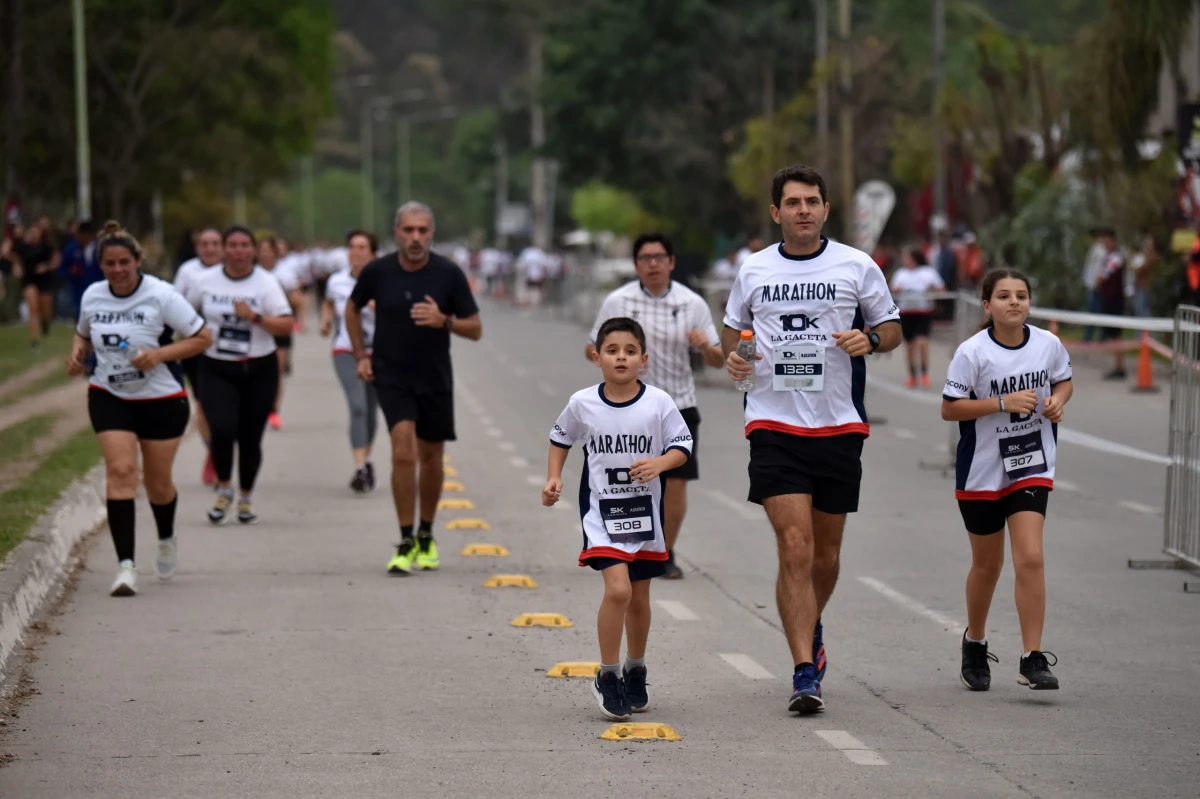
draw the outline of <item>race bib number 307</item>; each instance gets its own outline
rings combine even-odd
[[[773,391],[823,391],[825,352],[824,345],[812,343],[801,343],[776,347],[774,351],[774,364]]]
[[[1012,481],[1048,471],[1043,449],[1040,430],[1028,434],[1001,439],[999,443],[1002,462],[1005,473]]]

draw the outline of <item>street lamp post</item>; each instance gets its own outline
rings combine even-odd
[[[74,65],[77,147],[77,219],[91,219],[90,152],[87,100],[86,69],[86,52],[84,0],[72,0],[74,44]]]
[[[374,117],[373,110],[374,104],[373,100],[369,100],[362,105],[360,124],[360,138],[362,181],[362,223],[365,230],[373,230],[374,209],[373,204],[373,125]]]

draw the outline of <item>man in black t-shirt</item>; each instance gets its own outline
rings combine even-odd
[[[346,327],[357,360],[359,378],[373,382],[390,432],[392,451],[392,491],[401,532],[401,543],[388,565],[389,574],[408,574],[414,567],[431,571],[440,565],[431,526],[443,488],[443,442],[455,440],[450,334],[479,341],[483,324],[464,272],[451,261],[430,251],[435,227],[432,211],[422,203],[408,202],[397,211],[394,233],[399,251],[375,260],[364,268],[346,305]],[[360,310],[375,302],[375,330],[371,351],[364,344]],[[417,463],[420,467],[419,494],[420,523],[415,540],[413,532]]]

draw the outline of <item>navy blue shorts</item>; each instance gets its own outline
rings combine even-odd
[[[636,582],[655,578],[663,576],[666,571],[667,561],[636,560],[628,563],[616,558],[595,557],[583,561],[594,570],[600,571],[622,563],[627,563],[631,582]]]

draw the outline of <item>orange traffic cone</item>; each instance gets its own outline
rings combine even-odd
[[[1153,373],[1152,360],[1149,342],[1150,335],[1148,331],[1143,331],[1141,337],[1138,360],[1137,375],[1137,382],[1131,391],[1153,393],[1160,391],[1158,387],[1153,384]]]

